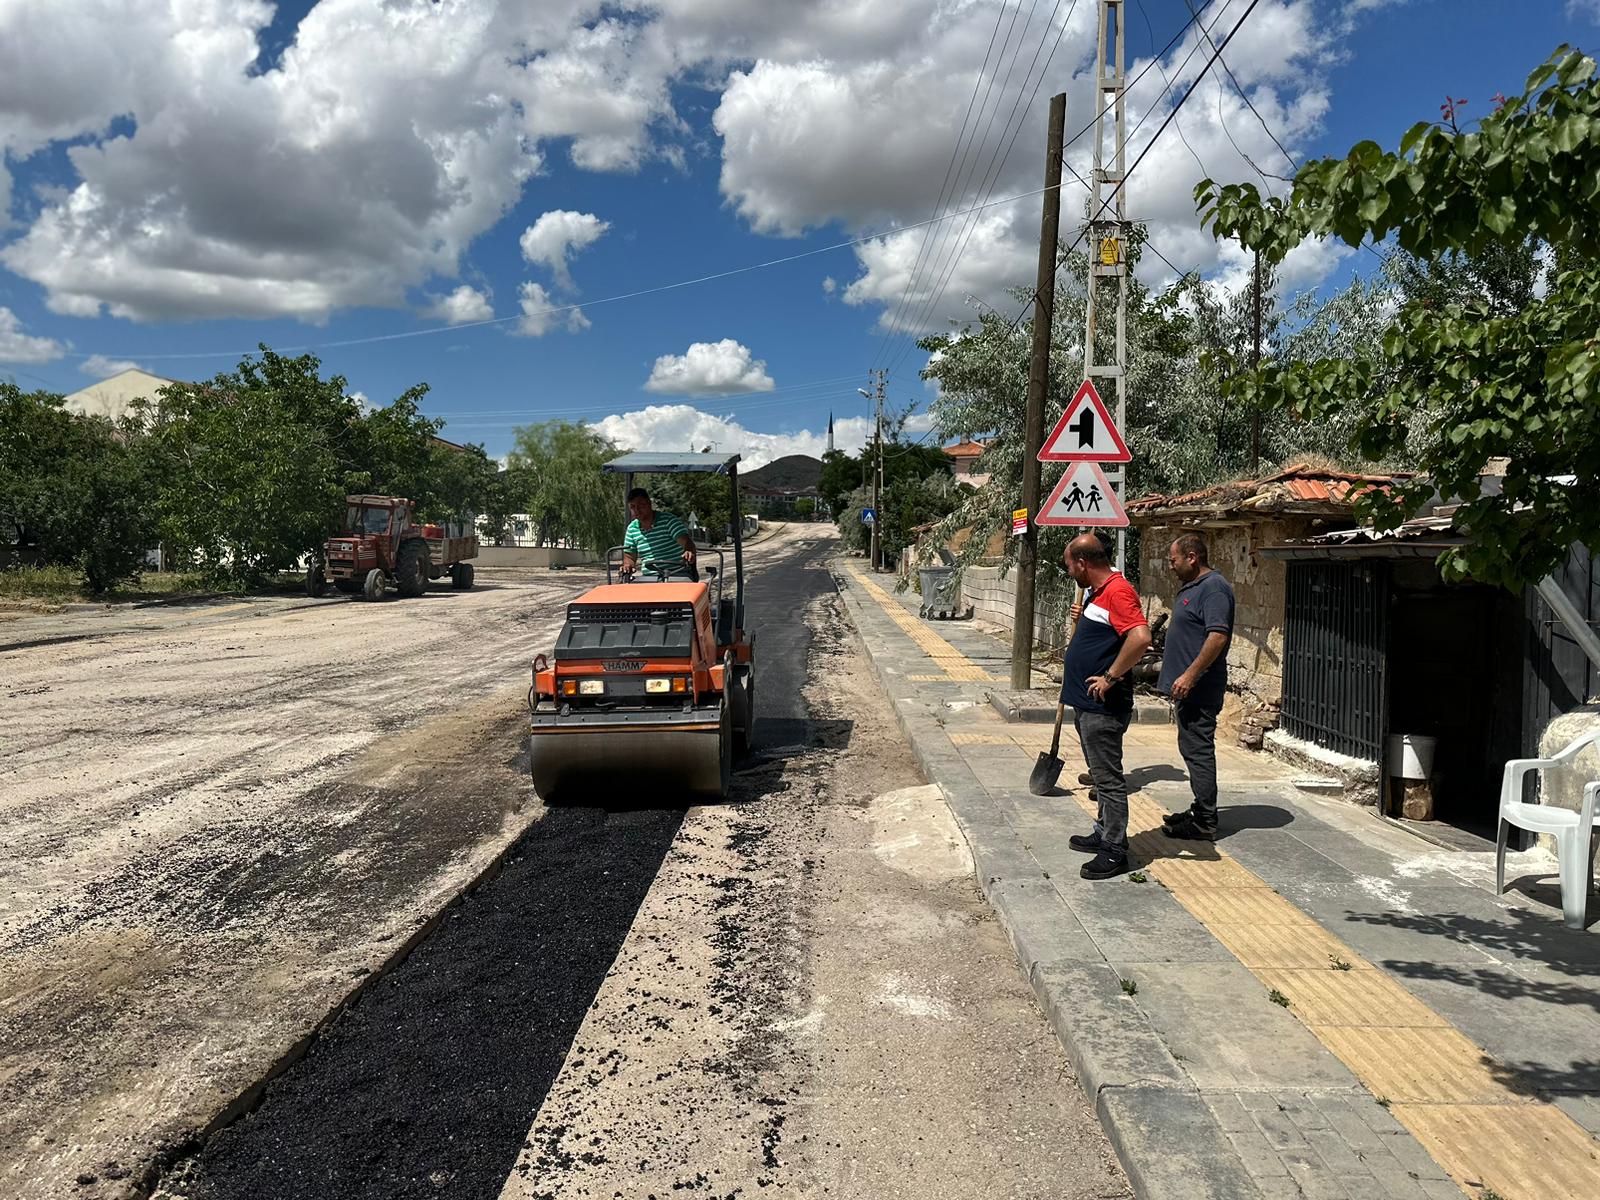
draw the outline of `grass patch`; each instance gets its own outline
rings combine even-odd
[[[49,607],[78,602],[131,602],[213,590],[207,587],[199,575],[191,572],[151,572],[132,582],[100,594],[91,593],[78,569],[66,566],[13,566],[0,571],[0,602],[26,608]]]
[[[1147,876],[1145,872],[1141,871],[1132,871],[1129,876],[1130,881],[1136,883],[1143,883],[1147,882]]]
[[[1275,988],[1269,992],[1269,1000],[1275,1004],[1285,1008],[1289,1007],[1290,1001],[1288,997],[1279,990]]]
[[[1129,996],[1133,996],[1137,994],[1138,988],[1137,983],[1130,979],[1125,979],[1121,980],[1122,991]]]

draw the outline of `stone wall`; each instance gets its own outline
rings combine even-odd
[[[1282,699],[1286,580],[1286,561],[1257,554],[1262,546],[1276,545],[1320,531],[1307,518],[1268,521],[1195,530],[1152,524],[1142,526],[1140,562],[1141,595],[1145,597],[1151,619],[1170,610],[1178,585],[1167,560],[1169,544],[1183,532],[1199,532],[1210,544],[1210,564],[1231,582],[1236,602],[1234,634],[1227,653],[1229,691],[1237,697],[1237,708],[1230,702],[1224,718],[1236,715],[1241,742],[1256,749],[1265,731],[1276,726]]]

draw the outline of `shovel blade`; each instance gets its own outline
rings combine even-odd
[[[1063,768],[1063,759],[1045,752],[1040,752],[1030,776],[1029,789],[1032,794],[1044,796],[1050,794],[1054,788]]]

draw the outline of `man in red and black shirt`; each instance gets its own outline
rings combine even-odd
[[[1061,702],[1074,708],[1076,725],[1100,809],[1094,832],[1069,838],[1072,847],[1096,854],[1080,871],[1085,879],[1105,879],[1127,872],[1127,793],[1122,764],[1123,740],[1134,710],[1131,671],[1152,641],[1136,590],[1112,565],[1104,542],[1090,532],[1074,538],[1068,545],[1065,562],[1076,584],[1090,590],[1064,658]]]

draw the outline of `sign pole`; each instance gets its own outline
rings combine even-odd
[[[1053,322],[1054,290],[1060,217],[1060,195],[1066,102],[1065,93],[1052,96],[1049,109],[1046,164],[1038,264],[1032,324],[1032,344],[1025,418],[1021,505],[1030,515],[1038,511],[1041,467],[1037,457],[1043,439],[1045,402],[1049,380],[1049,355]],[[1031,525],[1022,534],[1017,556],[1010,686],[1019,691],[1030,687],[1034,628],[1035,588],[1038,549],[1037,532]]]

